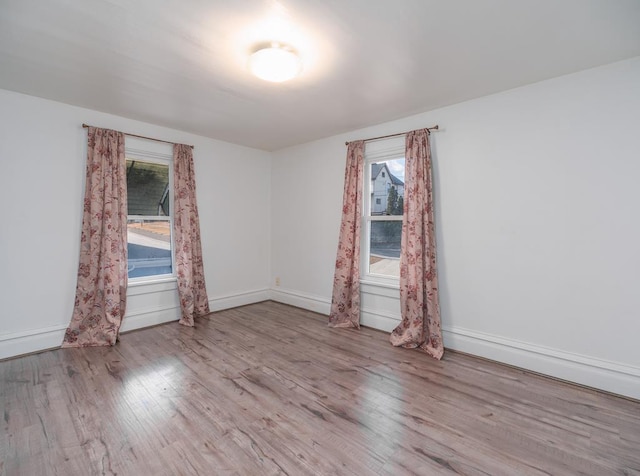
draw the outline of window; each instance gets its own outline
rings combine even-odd
[[[364,192],[363,217],[362,270],[362,276],[366,279],[394,283],[399,279],[400,266],[399,265],[403,208],[404,204],[404,176],[405,162],[403,150],[394,150],[384,153],[379,153],[369,156],[365,151],[365,184],[369,184],[370,189]]]
[[[171,197],[172,199],[172,171],[170,165],[171,157],[149,157],[135,158],[127,156],[126,164],[127,170],[128,217],[127,233],[128,239],[128,278],[141,281],[150,277],[164,277],[173,275]]]

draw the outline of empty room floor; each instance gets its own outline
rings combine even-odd
[[[274,302],[265,302],[210,314],[191,329],[172,323],[123,334],[118,345],[108,348],[59,349],[0,362],[0,399],[3,431],[0,437],[0,475],[189,475],[336,474],[355,475],[506,474],[640,474],[640,403],[542,377],[528,372],[449,351],[439,363],[418,351],[391,347],[386,333],[365,328],[358,330],[328,329],[325,316]]]

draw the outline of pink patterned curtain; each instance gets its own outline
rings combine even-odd
[[[363,184],[364,141],[355,141],[348,144],[342,215],[334,278],[331,309],[329,319],[329,327],[352,327],[359,328],[360,312],[360,237]]]
[[[444,350],[442,341],[438,294],[438,284],[436,264],[436,251],[433,203],[430,143],[428,130],[423,129],[408,133],[406,137],[404,214],[402,228],[400,267],[400,297],[402,321],[392,332],[390,340],[393,345],[409,348],[419,348],[438,360],[442,357]]]
[[[124,148],[124,134],[116,131],[89,127],[85,193],[80,253],[75,302],[72,318],[64,337],[62,347],[113,346],[117,340],[120,326],[125,313],[127,282],[127,201],[126,170]]]
[[[196,190],[193,157],[191,145],[175,144],[173,151],[174,173],[174,201],[173,210],[174,222],[175,262],[182,317],[179,323],[188,326],[194,326],[194,319],[210,312],[205,282],[202,254],[198,211],[196,200]]]

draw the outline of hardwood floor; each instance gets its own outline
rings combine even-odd
[[[640,474],[640,404],[448,351],[440,363],[417,351],[391,347],[387,334],[369,329],[353,330],[327,328],[325,317],[270,301],[212,314],[190,329],[173,323],[122,335],[120,343],[112,348],[62,349],[0,362],[2,433],[0,437],[0,475],[166,475],[189,474],[205,475],[320,474],[373,475],[489,474],[494,475],[547,474]]]

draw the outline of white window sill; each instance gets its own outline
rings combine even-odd
[[[127,294],[130,296],[167,291],[174,291],[177,287],[177,278],[174,276],[166,276],[168,277],[150,278],[152,279],[129,281]]]
[[[383,279],[378,280],[374,278],[366,278],[360,280],[360,285],[373,286],[384,288],[399,290],[399,281],[390,279],[389,280]]]

